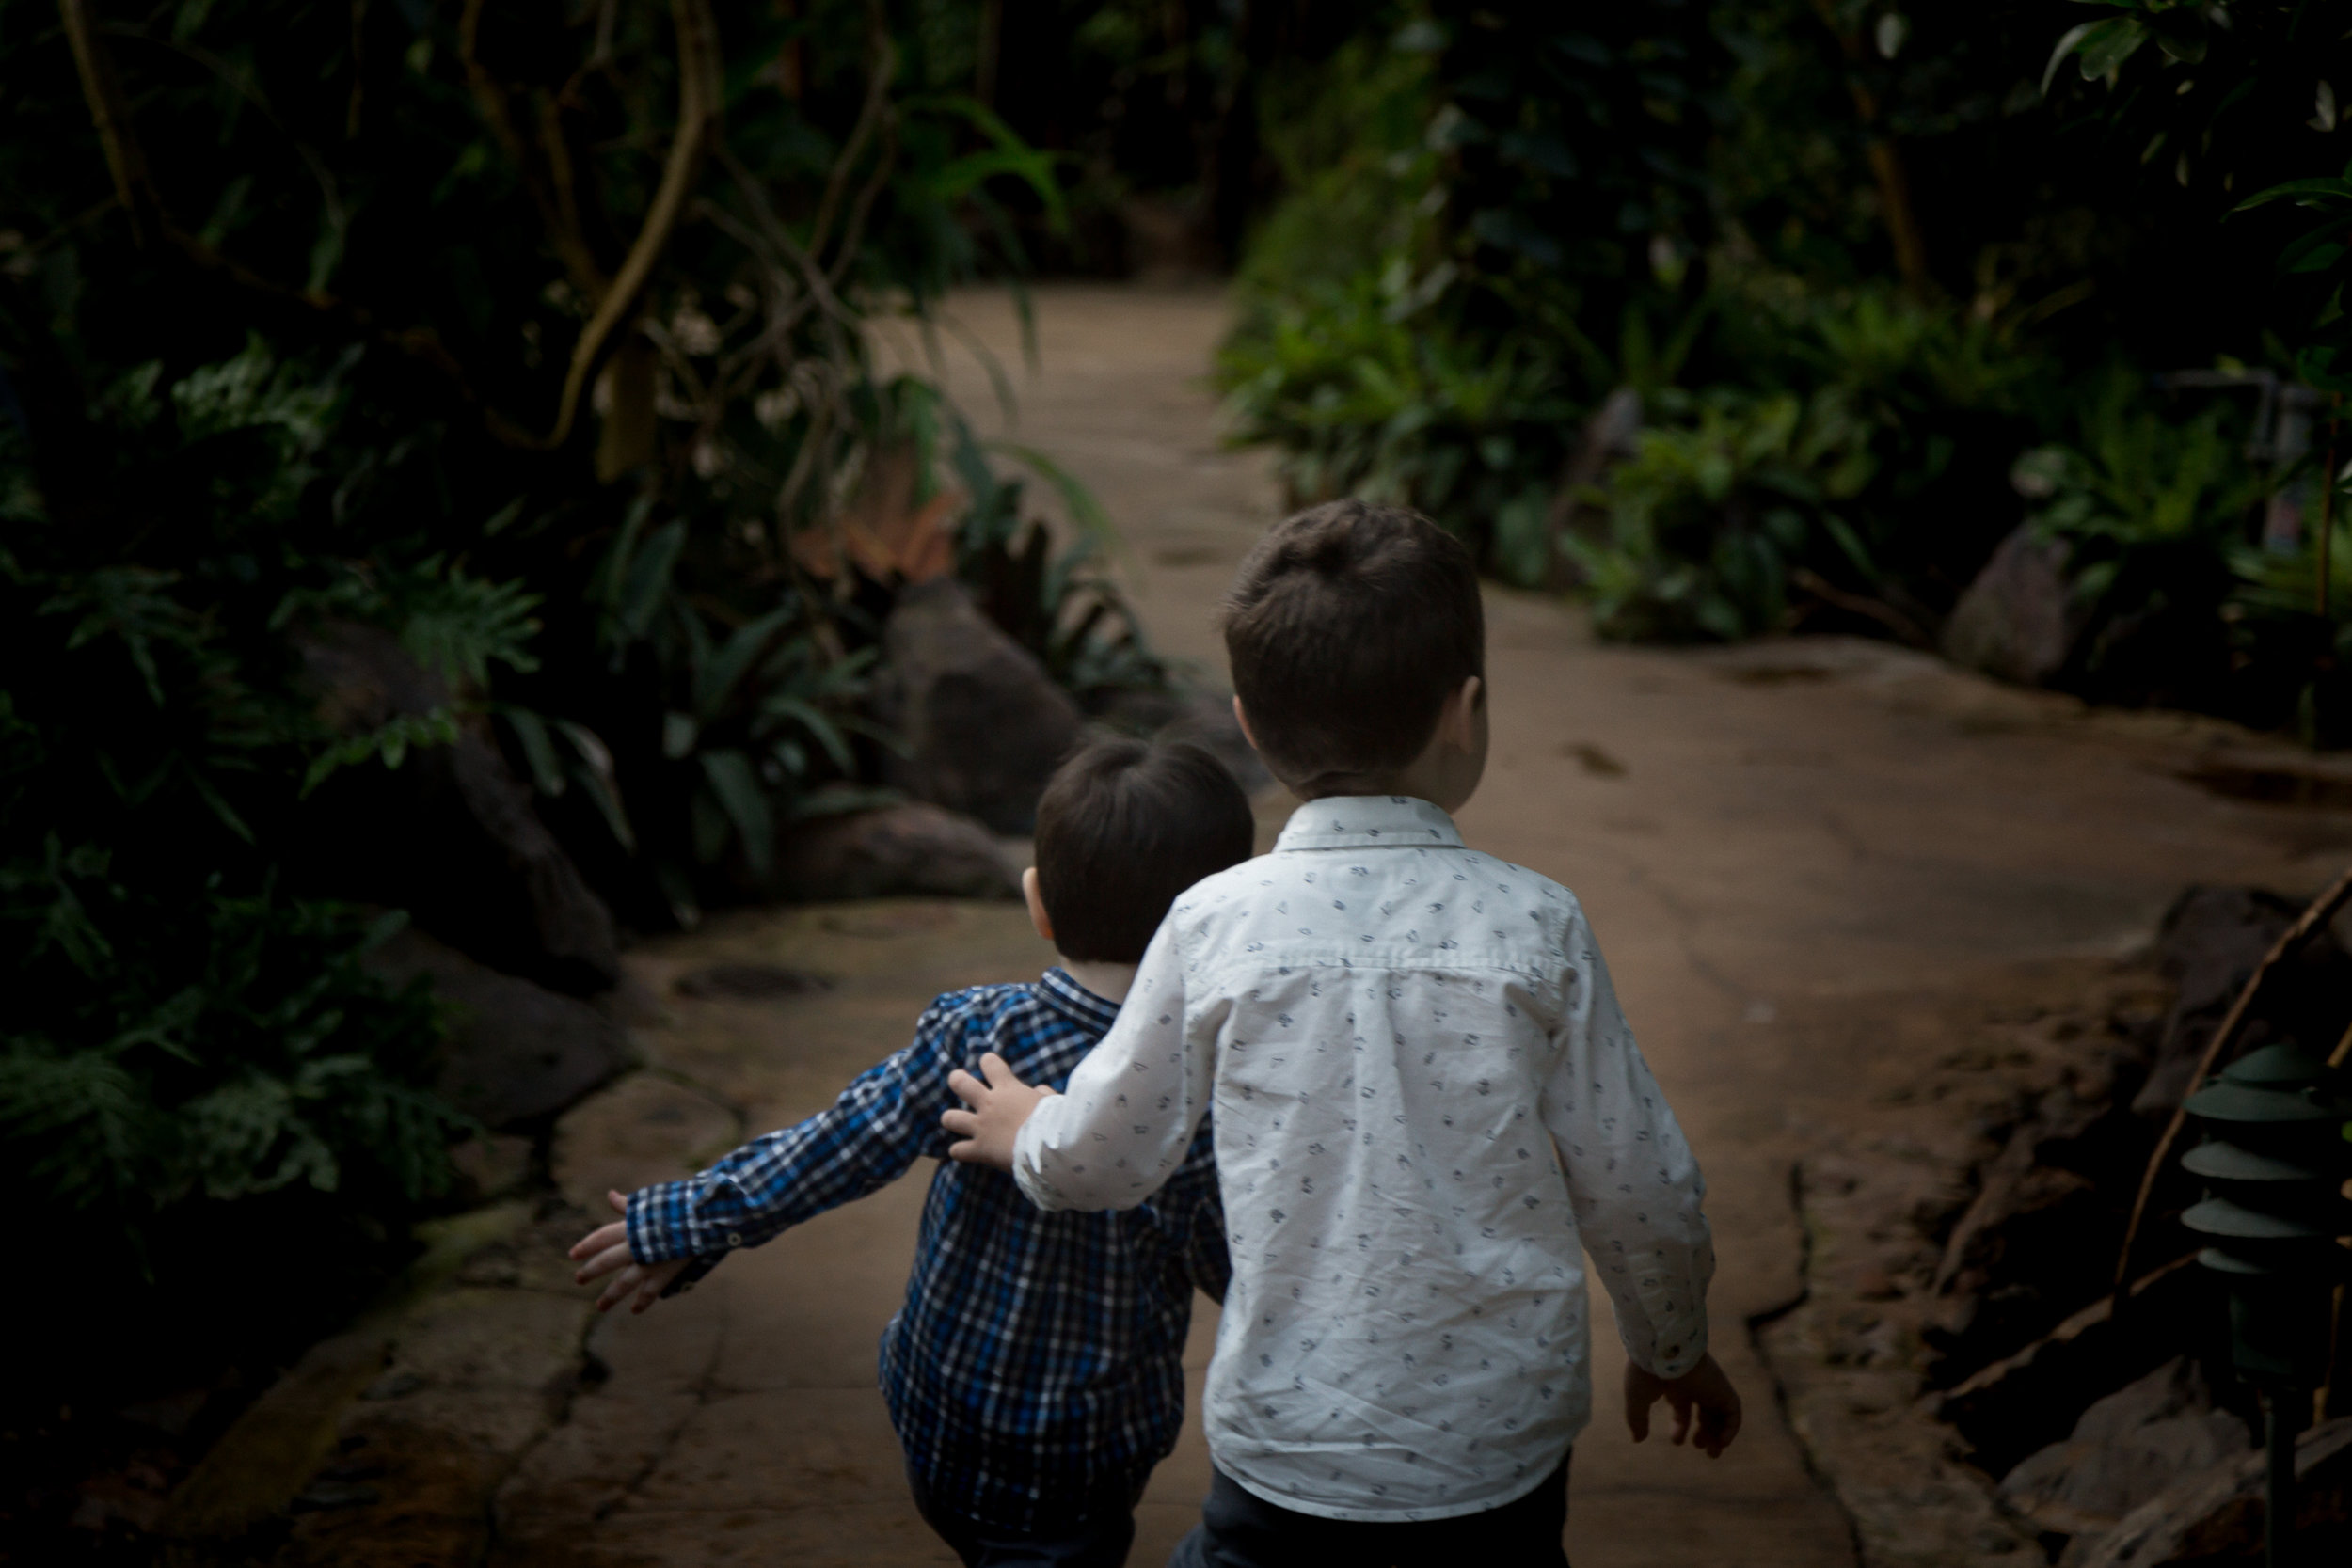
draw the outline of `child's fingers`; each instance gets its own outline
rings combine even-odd
[[[998,1091],[1030,1089],[1029,1085],[1020,1079],[1000,1055],[992,1053],[984,1054],[980,1065],[990,1088]],[[1041,1088],[1034,1091],[1041,1094],[1056,1092],[1049,1089]]]
[[[615,1245],[626,1242],[626,1225],[614,1221],[597,1228],[571,1247],[567,1255],[576,1261],[602,1252]]]
[[[1677,1398],[1670,1393],[1668,1401],[1674,1416],[1674,1425],[1671,1434],[1673,1445],[1682,1446],[1691,1433],[1695,1402],[1686,1397]]]
[[[976,1136],[968,1136],[951,1145],[948,1151],[950,1158],[960,1163],[986,1163],[981,1144]]]
[[[1632,1441],[1637,1444],[1645,1441],[1650,1430],[1650,1400],[1629,1382],[1625,1391],[1625,1415]]]
[[[960,1108],[942,1113],[941,1121],[944,1130],[961,1138],[969,1139],[977,1136],[979,1130],[979,1119],[977,1112]]]
[[[596,1303],[596,1309],[600,1312],[607,1311],[629,1295],[637,1287],[643,1272],[638,1266],[632,1263],[603,1291]]]
[[[1711,1458],[1718,1457],[1728,1447],[1740,1429],[1741,1418],[1741,1407],[1735,1394],[1727,1400],[1714,1399],[1700,1402],[1697,1409],[1697,1430],[1693,1444]]]
[[[963,1069],[951,1070],[948,1080],[948,1086],[956,1098],[967,1105],[977,1105],[989,1091],[981,1081]],[[982,1062],[985,1068],[986,1062],[995,1058],[988,1057]]]
[[[635,1260],[628,1247],[625,1243],[607,1247],[591,1258],[576,1272],[575,1280],[578,1284],[586,1284],[604,1275],[634,1265]]]
[[[616,1190],[608,1190],[608,1201],[615,1212],[624,1215],[628,1213],[628,1197]]]
[[[1718,1408],[1708,1412],[1707,1427],[1712,1439],[1712,1447],[1708,1449],[1710,1457],[1719,1456],[1732,1442],[1740,1429],[1742,1414],[1740,1406],[1736,1402],[1727,1408]]]

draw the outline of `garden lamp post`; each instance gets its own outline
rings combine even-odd
[[[2352,1146],[2345,1142],[2346,1107],[2339,1076],[2321,1058],[2290,1042],[2265,1047],[2231,1065],[2189,1098],[2185,1108],[2204,1125],[2207,1139],[2184,1156],[2183,1166],[2205,1180],[2205,1196],[2184,1214],[2184,1224],[2206,1240],[2200,1263],[2222,1276],[2228,1293],[2231,1351],[2237,1370],[2264,1393],[2267,1416],[2265,1560],[2269,1568],[2285,1565],[2293,1528],[2296,1438],[2309,1414],[2310,1391],[2324,1379],[2332,1287],[2344,1275],[2345,1253],[2336,1239],[2352,1228],[2352,1213],[2341,1194]]]

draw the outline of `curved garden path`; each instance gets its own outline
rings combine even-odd
[[[1720,1249],[1716,1346],[1752,1401],[1749,1432],[1722,1463],[1629,1439],[1606,1418],[1579,1445],[1569,1542],[1579,1568],[1644,1564],[1832,1565],[1853,1560],[1848,1525],[1806,1471],[1743,1325],[1800,1291],[1801,1241],[1789,1203],[1789,1163],[1820,1126],[1862,1114],[1858,1050],[1788,1026],[1840,996],[1968,985],[2025,961],[2119,951],[2139,940],[2184,882],[2246,880],[2296,890],[2321,880],[2342,846],[2286,813],[2220,800],[2176,777],[2217,728],[2168,718],[2086,717],[2065,701],[1998,689],[1906,653],[1855,643],[1783,643],[1709,654],[1598,646],[1570,606],[1498,589],[1489,595],[1496,746],[1487,784],[1461,819],[1470,842],[1565,880],[1590,910],[1632,1022],[1708,1170]],[[595,1374],[499,1492],[496,1562],[947,1562],[912,1515],[873,1381],[873,1345],[902,1282],[922,1185],[914,1179],[731,1262],[693,1296],[594,1330]],[[558,1136],[557,1180],[582,1205],[605,1188],[675,1174],[738,1133],[804,1115],[902,1037],[922,1001],[946,986],[1032,973],[1051,959],[1012,906],[899,902],[731,918],[633,956],[637,975],[659,993],[682,970],[737,958],[782,962],[829,975],[829,991],[769,1002],[670,1001],[642,1033],[655,1068],[574,1112]],[[1213,607],[1235,562],[1278,505],[1262,457],[1221,451],[1203,370],[1226,314],[1216,293],[1072,286],[1037,291],[1038,366],[1025,367],[1011,309],[994,294],[954,303],[970,338],[941,340],[957,394],[995,430],[1006,428],[967,341],[993,349],[1019,396],[1015,438],[1050,453],[1091,484],[1123,532],[1121,572],[1161,647],[1217,669]],[[1190,1521],[1207,1472],[1196,1428],[1152,1486],[1135,1562],[1153,1565]],[[1597,1346],[1606,1412],[1616,1351],[1604,1326]]]

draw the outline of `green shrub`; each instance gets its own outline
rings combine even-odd
[[[1851,499],[1868,476],[1868,453],[1859,426],[1839,399],[1828,395],[1807,402],[1783,392],[1756,399],[1728,393],[1702,401],[1692,422],[1644,430],[1633,454],[1613,468],[1601,496],[1607,515],[1599,535],[1570,535],[1566,547],[1584,572],[1598,628],[1604,636],[1632,640],[1733,641],[1779,629],[1788,623],[1792,571],[1803,571],[1822,542],[1844,546],[1856,566],[1867,571],[1867,558],[1828,504]]]
[[[1919,306],[1886,289],[1820,295],[1757,278],[1721,294],[1710,312],[1721,325],[1706,351],[1715,363],[1739,366],[1748,381],[1692,394],[1667,386],[1650,392],[1635,455],[1613,468],[1595,496],[1602,523],[1564,542],[1588,577],[1602,633],[1614,637],[1733,640],[1821,623],[1923,642],[2020,511],[2005,479],[2014,451],[2034,422],[2025,404],[2046,367],[1983,324],[1953,310]]]
[[[1006,251],[1004,195],[1060,217],[1052,165],[969,95],[937,8],[801,8],[707,0],[518,17],[497,8],[199,4],[95,26],[87,8],[0,4],[0,970],[13,982],[0,1091],[0,1161],[53,1235],[181,1294],[228,1253],[269,1275],[295,1317],[351,1294],[266,1261],[297,1233],[319,1263],[345,1238],[354,1291],[398,1262],[400,1227],[439,1189],[453,1121],[426,1096],[437,1034],[429,1006],[366,980],[368,921],[291,895],[288,870],[305,798],[342,768],[395,768],[469,726],[492,732],[536,790],[538,810],[627,925],[653,929],[746,891],[793,816],[866,800],[885,737],[857,717],[893,574],[812,577],[795,550],[858,505],[857,476],[914,441],[917,503],[945,484],[961,436],[937,393],[874,362],[867,310],[916,311]],[[381,626],[447,681],[448,703],[358,735],[329,727],[301,678],[306,636],[333,619]],[[1052,558],[1035,593],[1059,670],[1103,682],[1154,675],[1081,566]]]
[[[432,1092],[441,1029],[428,994],[391,990],[361,967],[367,946],[401,923],[285,894],[276,864],[307,784],[340,767],[398,767],[408,748],[446,738],[453,711],[347,737],[327,730],[298,686],[286,629],[319,612],[367,614],[461,682],[531,660],[529,598],[427,558],[397,570],[359,565],[329,498],[364,511],[368,488],[336,443],[351,407],[342,368],[307,369],[251,342],[230,357],[169,377],[151,362],[116,378],[84,407],[42,412],[80,417],[102,466],[37,463],[19,424],[0,424],[0,979],[11,1001],[0,1033],[0,1170],[24,1201],[29,1254],[72,1259],[29,1313],[64,1358],[26,1375],[23,1392],[97,1375],[87,1356],[105,1344],[105,1377],[316,1330],[403,1258],[400,1226],[445,1192],[457,1117]]]
[[[1271,306],[1261,327],[1230,338],[1217,361],[1230,429],[1235,440],[1273,443],[1287,501],[1295,506],[1343,495],[1418,507],[1488,546],[1501,571],[1517,580],[1541,581],[1548,551],[1543,521],[1565,429],[1573,417],[1561,363],[1537,341],[1493,349],[1456,331],[1432,303],[1451,283],[1450,268],[1415,279],[1399,257],[1380,273],[1323,290],[1305,302]]]
[[[1385,34],[1354,37],[1318,66],[1292,66],[1260,90],[1265,150],[1280,180],[1284,197],[1253,228],[1233,280],[1243,302],[1292,299],[1319,289],[1346,287],[1357,275],[1377,271],[1384,258],[1425,245],[1430,227],[1426,204],[1438,157],[1424,136],[1430,107],[1432,55],[1424,50],[1396,48]]]
[[[2219,405],[2176,420],[2139,404],[2129,378],[2117,374],[2085,405],[2077,444],[2037,448],[2019,458],[2015,481],[2020,491],[2041,500],[2033,518],[2042,535],[2067,543],[2076,599],[2094,625],[2137,611],[2148,603],[2179,594],[2193,579],[2200,597],[2216,598],[2228,589],[2224,559],[2240,538],[2263,487],[2245,463],[2242,439]]]

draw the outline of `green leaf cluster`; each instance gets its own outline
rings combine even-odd
[[[894,580],[809,575],[797,552],[858,504],[857,476],[915,434],[925,499],[961,471],[952,410],[876,358],[876,319],[927,313],[949,285],[1015,262],[1024,236],[1064,221],[1064,169],[971,93],[974,8],[930,0],[799,8],[725,0],[564,8],[205,0],[73,31],[90,9],[0,0],[0,943],[13,966],[0,1147],[40,1212],[93,1247],[139,1241],[166,1290],[203,1261],[172,1241],[194,1210],[251,1239],[295,1214],[317,1234],[392,1233],[440,1188],[453,1122],[429,1096],[438,1028],[422,998],[386,991],[360,965],[370,927],[317,895],[339,891],[307,835],[358,773],[404,768],[467,732],[494,739],[534,791],[536,810],[627,924],[651,929],[754,893],[794,816],[866,799],[891,739],[863,715]],[[1093,683],[1158,678],[1080,556],[1048,548],[1034,591],[1058,669]],[[316,651],[355,626],[405,649],[418,676],[402,694],[325,688]],[[1020,502],[964,480],[990,519],[966,523],[970,576]]]

